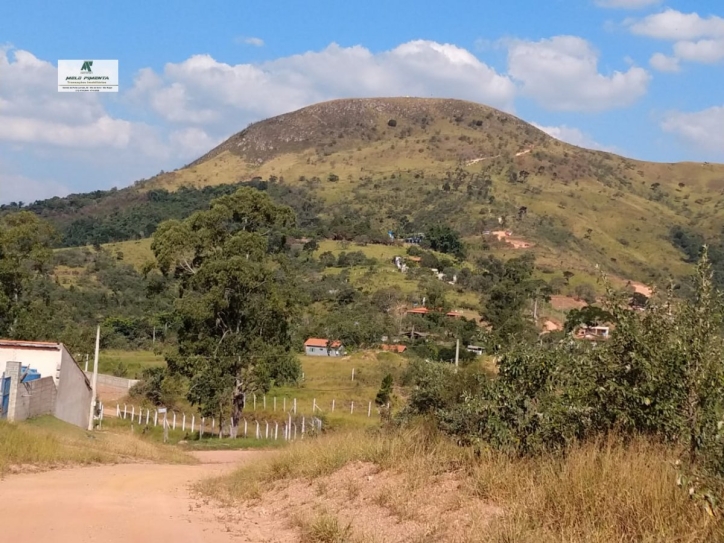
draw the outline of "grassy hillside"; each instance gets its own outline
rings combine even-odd
[[[590,275],[597,265],[617,276],[645,282],[658,281],[688,273],[691,268],[670,240],[670,227],[680,225],[709,239],[719,236],[724,220],[719,197],[724,189],[724,165],[687,163],[649,163],[564,144],[517,118],[485,106],[457,100],[403,98],[337,100],[323,103],[253,124],[183,169],[139,181],[131,188],[52,199],[26,206],[60,227],[65,244],[117,241],[148,236],[162,218],[178,218],[205,207],[211,199],[255,178],[270,181],[265,187],[275,199],[293,206],[308,233],[331,237],[355,237],[353,224],[365,224],[363,236],[421,231],[435,223],[448,223],[462,233],[474,256],[490,249],[507,258],[523,251],[533,251],[542,265]],[[509,229],[517,240],[533,244],[528,250],[493,242],[484,232]],[[0,213],[14,211],[6,205]]]
[[[225,183],[256,177],[276,179],[286,184],[305,186],[325,201],[327,215],[342,207],[372,219],[379,229],[401,231],[408,222],[412,228],[439,221],[455,224],[474,248],[483,246],[483,232],[502,227],[531,242],[541,264],[589,273],[596,264],[626,278],[647,281],[688,273],[679,251],[666,240],[670,227],[679,223],[707,235],[717,234],[724,223],[718,196],[724,188],[724,165],[690,163],[672,164],[648,163],[564,144],[516,118],[485,106],[454,100],[396,98],[390,99],[340,100],[316,105],[251,125],[186,168],[154,178],[143,185],[144,190]],[[507,255],[518,251],[508,246]],[[528,213],[518,214],[523,206]]]

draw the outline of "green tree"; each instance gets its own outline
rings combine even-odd
[[[246,394],[256,390],[267,391],[274,382],[288,382],[298,379],[299,366],[291,349],[290,321],[299,303],[294,280],[282,255],[270,254],[269,238],[293,225],[294,215],[290,208],[275,205],[265,193],[243,187],[235,193],[215,200],[209,210],[196,213],[184,221],[169,221],[160,225],[152,245],[161,270],[175,275],[181,284],[174,308],[180,322],[177,351],[166,356],[169,370],[189,378],[188,399],[207,415],[215,414],[221,420],[231,414],[232,433],[236,433]]]
[[[582,283],[577,285],[574,289],[574,293],[578,299],[583,300],[590,305],[596,303],[596,292],[595,287],[589,283]]]
[[[435,225],[428,229],[426,233],[426,239],[432,249],[436,251],[453,255],[461,259],[465,258],[466,251],[459,233],[447,225]]]
[[[572,309],[567,315],[564,329],[568,333],[572,332],[576,327],[584,324],[587,326],[598,326],[608,322],[613,322],[614,318],[611,313],[599,307],[590,305],[580,309]]]
[[[41,293],[30,294],[37,285],[38,281],[48,277],[52,258],[51,244],[54,239],[54,231],[50,226],[32,213],[23,211],[3,217],[0,221],[0,336],[16,337],[20,331],[19,321],[32,312],[34,303],[43,299],[37,299]]]
[[[388,373],[383,379],[379,390],[376,395],[375,402],[377,406],[383,406],[389,403],[391,397],[393,386],[393,376]]]

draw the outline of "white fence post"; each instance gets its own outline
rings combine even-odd
[[[125,404],[124,403],[123,418],[126,419],[127,415],[127,405]]]
[[[154,426],[157,426],[158,412],[158,411],[156,408],[154,415]]]
[[[135,406],[132,406],[131,417],[132,422],[134,419],[135,421]]]
[[[301,430],[302,438],[304,437],[305,431],[305,417],[302,418],[302,423]]]
[[[314,398],[313,401],[313,414],[315,414],[317,409],[316,400],[316,398]]]
[[[268,421],[265,421],[265,439],[268,439],[269,437],[269,425]]]
[[[173,415],[172,428],[175,432],[176,426],[176,413],[174,410]]]
[[[295,441],[297,437],[297,426],[295,422],[294,424],[294,437]]]
[[[256,422],[256,433],[255,435],[256,439],[260,439],[260,429],[258,420],[254,422]]]
[[[148,425],[150,420],[150,409],[147,408],[146,417],[146,425]]]
[[[350,414],[353,414],[354,408],[354,402],[352,401],[351,403]]]
[[[294,398],[293,403],[293,411],[296,416],[297,413],[297,402],[296,398]]]
[[[352,368],[352,375],[351,380],[354,381],[355,375],[355,368]]]
[[[273,399],[273,411],[276,412],[276,406],[277,400],[276,395]]]
[[[256,394],[253,394],[253,410],[256,411]]]
[[[212,417],[212,423],[211,432],[212,434],[215,428],[215,417]]]
[[[263,395],[263,409],[266,410],[266,395]]]
[[[186,424],[186,415],[184,412],[182,415],[182,431],[185,432]]]
[[[117,418],[121,418],[121,415],[120,406],[121,405],[117,404],[117,410],[116,412]]]
[[[195,416],[196,415],[192,414],[191,425],[191,433],[195,432],[194,431],[195,420]]]
[[[278,421],[275,421],[274,438],[275,441],[278,440],[278,430],[279,424],[278,426]]]
[[[244,436],[246,439],[247,435],[247,419],[244,418]]]
[[[368,405],[368,417],[372,416],[371,415],[371,400]]]
[[[332,402],[332,406],[331,411],[334,412],[335,406],[335,399],[333,399]]]
[[[139,425],[142,424],[142,408],[139,408],[139,419],[138,421]]]

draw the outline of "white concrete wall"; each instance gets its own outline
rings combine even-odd
[[[21,366],[28,366],[32,369],[37,370],[41,377],[52,377],[57,387],[58,384],[59,368],[62,358],[61,353],[61,345],[45,347],[41,348],[28,348],[4,346],[0,345],[0,375],[5,372],[7,362],[12,361],[21,362]]]
[[[83,428],[88,428],[89,414],[92,397],[92,392],[90,384],[83,371],[76,363],[68,351],[63,346],[62,351],[62,366],[57,391],[54,411],[53,413],[56,418]]]

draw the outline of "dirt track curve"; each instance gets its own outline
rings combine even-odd
[[[262,541],[267,538],[260,534],[240,538],[240,533],[233,534],[217,513],[192,497],[189,490],[190,483],[205,477],[216,475],[259,457],[264,452],[225,451],[196,452],[200,465],[125,464],[67,469],[37,473],[11,475],[0,481],[0,540],[28,543],[85,543],[89,542],[120,543],[168,542],[173,543],[225,543],[231,541]]]

